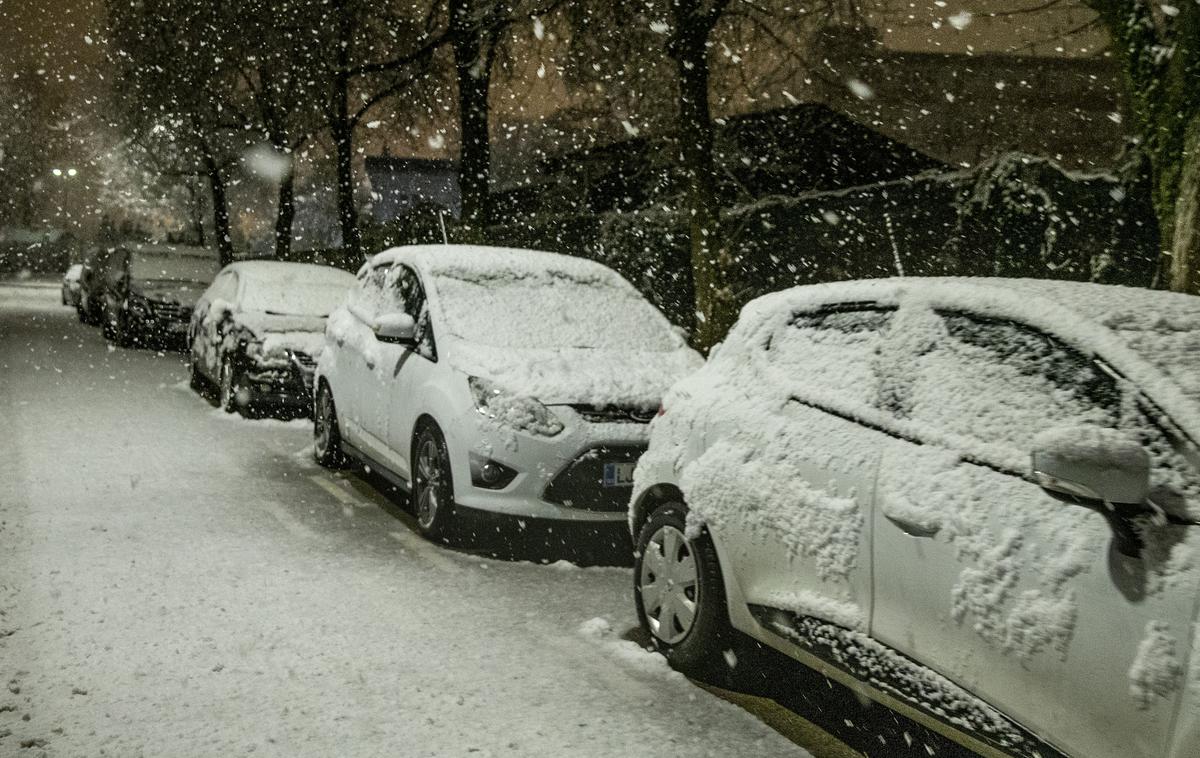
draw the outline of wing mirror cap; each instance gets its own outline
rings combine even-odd
[[[415,323],[413,318],[405,313],[392,313],[379,316],[376,320],[374,332],[378,340],[385,342],[406,345],[415,345]]]
[[[1032,457],[1032,474],[1038,485],[1050,492],[1092,504],[1139,505],[1146,503],[1150,490],[1150,458],[1143,446],[1128,433],[1119,430],[1087,425],[1052,429],[1035,436]]]

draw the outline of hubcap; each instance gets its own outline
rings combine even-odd
[[[433,524],[440,506],[442,486],[444,482],[440,447],[435,439],[426,436],[422,442],[418,451],[416,476],[417,492],[417,519],[422,528],[428,528]]]
[[[686,637],[694,622],[698,604],[698,575],[694,557],[684,534],[674,526],[664,525],[654,533],[645,548],[639,578],[643,608],[652,633],[666,644],[674,644]]]

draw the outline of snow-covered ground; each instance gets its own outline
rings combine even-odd
[[[243,422],[216,411],[187,390],[181,355],[107,349],[96,330],[78,325],[53,284],[0,288],[0,755],[101,756],[429,756],[808,755],[751,715],[691,684],[621,635],[635,625],[628,569],[501,563],[440,549],[416,537],[406,514],[354,477],[335,477],[311,464],[307,422]]]

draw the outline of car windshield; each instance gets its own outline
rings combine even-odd
[[[633,289],[610,280],[582,280],[564,272],[516,273],[498,272],[488,276],[473,275],[469,277],[445,274],[436,276],[435,281],[449,331],[462,339],[497,347],[528,349],[573,347],[578,348],[660,352],[674,350],[679,344],[679,340],[659,313]]]
[[[216,259],[205,256],[156,252],[152,253],[142,252],[134,252],[130,259],[130,275],[134,280],[153,281],[210,282],[218,269]]]
[[[258,311],[281,315],[326,316],[345,300],[347,291],[354,281],[353,275],[337,271],[331,276],[308,277],[292,276],[256,277],[248,279],[242,297],[243,310]]]

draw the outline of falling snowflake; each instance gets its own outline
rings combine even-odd
[[[949,17],[948,20],[951,26],[959,30],[965,29],[973,21],[973,15],[970,11],[964,10],[956,14]]]
[[[875,93],[873,89],[864,82],[856,78],[847,79],[847,85],[853,94],[860,99],[865,100],[869,100],[875,98]]]

